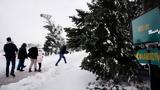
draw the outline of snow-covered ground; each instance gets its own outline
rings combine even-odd
[[[5,69],[6,61],[5,57],[3,55],[5,54],[2,52],[0,52],[0,74],[5,73]]]
[[[60,61],[58,66],[55,66],[55,64],[59,57],[59,55],[54,55],[46,57],[45,56],[42,65],[42,72],[33,72],[29,73],[28,71],[28,67],[30,63],[30,60],[26,58],[25,65],[27,65],[24,72],[20,72],[15,70],[16,77],[13,77],[11,76],[7,78],[5,76],[5,66],[6,62],[2,52],[1,54],[0,52],[0,90],[102,90],[99,88],[103,88],[105,86],[106,89],[109,90],[116,90],[116,87],[112,88],[113,86],[114,85],[108,82],[96,81],[96,76],[93,74],[87,71],[83,70],[81,70],[79,66],[80,66],[82,59],[88,54],[83,51],[81,52],[73,52],[75,53],[65,55],[67,60],[67,64],[64,63],[63,59]],[[125,85],[118,86],[120,87],[119,90],[123,90],[123,89],[128,90],[139,90],[136,88],[134,88],[138,85],[134,85],[128,86],[124,84]],[[18,63],[17,61],[16,65],[16,67]]]
[[[84,52],[74,52],[76,53],[66,55],[66,58],[68,62],[66,65],[63,60],[61,61],[60,62],[58,66],[56,68],[55,64],[59,57],[58,55],[54,55],[47,57],[45,57],[43,63],[42,68],[42,72],[40,73],[37,72],[36,74],[29,76],[23,79],[18,81],[19,82],[11,83],[6,85],[2,85],[0,88],[0,90],[86,90],[86,86],[87,87],[89,82],[94,82],[96,78],[93,74],[87,71],[79,69],[81,68],[79,67],[82,60],[87,54]],[[1,64],[0,68],[1,70],[0,74],[3,74],[5,71],[5,59],[2,55],[0,58],[4,60],[2,60],[3,65]],[[20,72],[16,71],[16,73],[26,73],[32,74],[33,73],[25,72]],[[25,64],[28,66],[29,62],[29,60],[26,60]],[[11,77],[8,77],[14,79],[15,79],[19,77],[18,74],[15,78]],[[28,70],[28,67],[25,69]],[[4,78],[7,79],[9,78]]]

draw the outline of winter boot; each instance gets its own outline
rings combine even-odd
[[[10,73],[10,76],[11,74],[14,78],[15,76],[15,74],[14,73]]]
[[[38,69],[38,72],[41,72],[41,69]]]
[[[55,66],[58,66],[58,63],[56,63]]]
[[[9,74],[6,74],[6,77],[9,77]]]
[[[20,70],[20,71],[24,71],[22,66]]]
[[[37,72],[37,69],[35,67],[35,72]]]
[[[17,68],[17,70],[20,70],[20,68]]]
[[[32,72],[31,68],[29,68],[29,72]]]

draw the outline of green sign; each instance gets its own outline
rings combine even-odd
[[[132,20],[131,24],[132,22],[132,28],[133,40],[133,44],[138,44],[152,42],[159,42],[160,40],[160,10],[158,6],[157,8],[155,8],[139,17],[133,20]]]
[[[149,60],[151,60],[151,64],[160,66],[160,50],[157,49],[159,48],[151,48],[147,50],[147,49],[138,50],[136,54],[135,55],[135,56],[140,63],[149,63]]]

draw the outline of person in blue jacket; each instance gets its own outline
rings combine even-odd
[[[25,43],[23,43],[18,52],[18,56],[19,62],[17,69],[17,70],[21,71],[25,71],[22,69],[26,66],[24,64],[26,57],[27,59],[27,52],[26,48],[27,44]]]
[[[63,45],[60,49],[59,56],[60,56],[58,60],[55,65],[56,66],[58,66],[58,64],[63,57],[65,63],[67,63],[66,59],[64,55],[65,54],[69,53],[68,52],[66,49],[66,45]]]

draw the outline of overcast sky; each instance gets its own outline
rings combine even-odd
[[[55,23],[56,25],[58,24],[62,26],[63,27],[73,26],[73,23],[70,21],[72,20],[67,17],[75,15],[77,14],[75,10],[75,9],[79,9],[88,10],[87,4],[86,3],[92,1],[90,0],[0,0],[0,43],[6,43],[6,37],[10,36],[16,45],[17,44],[19,47],[23,42],[30,43],[40,43],[40,44],[44,43],[45,39],[44,37],[48,31],[43,28],[43,25],[46,23],[42,22],[45,20],[40,16],[41,13],[48,14],[52,15],[52,19]]]

